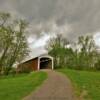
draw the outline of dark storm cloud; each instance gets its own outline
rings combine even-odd
[[[42,32],[40,31],[53,32],[57,33],[59,32],[64,33],[65,36],[71,38],[76,37],[80,35],[87,34],[87,33],[92,34],[96,32],[100,31],[100,0],[0,0],[0,10],[9,11],[18,15],[19,16],[26,18],[31,24],[30,26],[31,32],[31,34],[38,34]]]

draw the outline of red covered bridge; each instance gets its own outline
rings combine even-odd
[[[43,55],[41,55],[37,57],[31,58],[22,62],[22,63],[18,65],[18,70],[23,70],[23,68],[30,69],[30,70],[34,70],[35,72],[35,70],[46,69],[54,69],[54,63],[53,65],[54,61],[53,63],[53,57],[49,56],[51,55],[45,54]]]

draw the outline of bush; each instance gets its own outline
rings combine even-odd
[[[97,63],[95,65],[96,70],[100,70],[100,58]]]
[[[9,75],[10,74],[14,76],[16,74],[16,70],[17,69],[13,68],[9,71]]]

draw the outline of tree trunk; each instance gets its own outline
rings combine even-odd
[[[7,46],[4,51],[0,59],[0,64],[1,70],[0,71],[4,70],[3,69],[3,64],[6,54],[8,50],[8,46]]]

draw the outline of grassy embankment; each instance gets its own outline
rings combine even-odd
[[[12,76],[0,77],[0,100],[21,100],[24,96],[28,95],[31,91],[35,90],[38,86],[42,84],[43,81],[47,78],[47,74],[44,72],[32,72],[34,73],[26,74],[20,74],[13,77]]]
[[[95,72],[81,71],[72,70],[66,69],[59,69],[61,70],[57,70],[63,73],[69,77],[71,79],[72,83],[76,90],[76,94],[79,96],[83,96],[85,100],[100,100],[100,72]]]

